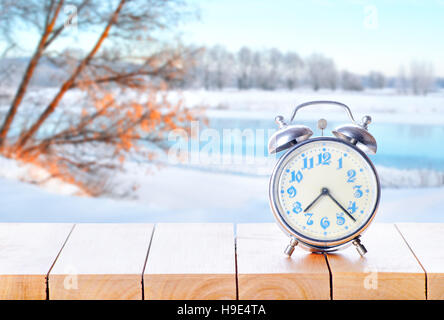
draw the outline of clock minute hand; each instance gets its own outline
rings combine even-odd
[[[327,191],[327,195],[340,207],[342,211],[348,215],[355,223],[356,221],[356,220],[342,205],[328,192]]]
[[[302,211],[307,212],[319,199],[319,198],[323,196],[324,195],[328,194],[328,190],[327,188],[323,188],[320,194]]]

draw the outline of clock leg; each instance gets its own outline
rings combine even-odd
[[[354,239],[352,243],[356,248],[356,249],[361,256],[363,256],[367,253],[367,249],[365,247],[361,242],[359,238],[360,237],[358,237]]]
[[[293,237],[291,237],[290,243],[286,248],[284,252],[286,255],[290,257],[294,251],[294,248],[298,245],[298,241]]]

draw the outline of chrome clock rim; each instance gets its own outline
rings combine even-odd
[[[381,188],[378,174],[372,162],[364,152],[351,143],[332,137],[318,137],[301,142],[290,149],[279,159],[274,168],[269,181],[269,196],[270,206],[274,216],[280,228],[289,236],[295,238],[310,249],[314,249],[316,251],[325,251],[334,250],[348,243],[362,234],[372,222],[378,209],[380,200]],[[318,240],[307,237],[293,229],[285,220],[280,213],[280,211],[277,203],[278,201],[274,186],[278,178],[278,173],[284,161],[297,149],[304,145],[318,141],[334,141],[345,145],[351,148],[360,154],[369,165],[375,175],[377,190],[375,205],[369,217],[363,225],[353,233],[345,237],[332,240]]]

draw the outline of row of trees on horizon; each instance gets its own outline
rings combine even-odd
[[[444,79],[435,77],[433,65],[425,61],[412,61],[408,67],[400,66],[397,76],[388,76],[380,71],[371,71],[367,74],[361,75],[345,70],[340,70],[333,59],[318,53],[314,53],[304,58],[295,52],[283,52],[276,48],[259,50],[255,50],[245,47],[234,53],[229,51],[222,46],[217,45],[209,48],[187,48],[182,57],[183,66],[181,74],[174,77],[170,82],[170,87],[189,88],[203,88],[207,90],[221,90],[225,88],[273,90],[281,89],[294,90],[301,87],[310,88],[316,91],[323,88],[333,90],[340,89],[348,91],[361,91],[367,89],[375,89],[394,88],[401,94],[425,95],[439,88],[444,87]],[[57,85],[66,78],[67,66],[73,63],[72,50],[68,50],[56,59],[43,59],[38,67],[39,71],[32,79],[32,83],[42,86],[52,86]],[[16,58],[7,60],[0,59],[0,86],[13,83],[20,80],[25,68],[26,58]],[[106,62],[109,64],[114,64],[120,68],[131,70],[139,68],[136,64],[120,59]]]
[[[324,88],[335,90],[339,88],[352,91],[360,91],[366,88],[381,89],[388,87],[395,88],[401,93],[426,94],[435,89],[438,84],[434,75],[432,63],[413,61],[408,68],[401,66],[397,77],[389,77],[379,71],[372,71],[365,75],[359,75],[346,70],[339,70],[333,59],[321,54],[315,53],[305,58],[294,52],[283,52],[276,48],[260,50],[255,50],[245,47],[236,52],[231,52],[222,46],[218,45],[197,51],[194,57],[194,62],[178,85],[184,87],[204,88],[208,90],[220,90],[226,88],[235,88],[242,90],[256,88],[266,90],[286,89],[293,90],[299,87],[310,87],[315,91]]]

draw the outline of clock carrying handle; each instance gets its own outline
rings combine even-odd
[[[294,109],[290,122],[292,122],[295,117],[298,110],[305,107],[312,105],[323,104],[337,105],[342,107],[346,112],[348,116],[354,124],[356,122],[351,112],[350,108],[346,105],[342,103],[335,101],[324,100],[320,100],[318,101],[312,101],[300,104]]]

